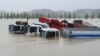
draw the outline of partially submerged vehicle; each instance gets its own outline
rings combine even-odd
[[[34,23],[30,25],[28,31],[30,33],[35,33],[36,37],[38,35],[40,35],[41,30],[45,28],[49,28],[48,24],[44,23]]]
[[[39,34],[40,30],[43,28],[49,28],[49,26],[45,23],[34,23],[30,25],[29,26],[27,22],[18,21],[17,20],[15,24],[10,24],[9,27],[9,32],[12,33],[20,34],[23,33],[23,34],[28,33],[34,33]]]
[[[32,23],[35,25],[39,25],[43,28],[50,28],[48,24],[39,22],[40,23]]]
[[[78,37],[85,37],[83,38],[88,37],[90,38],[91,37],[97,38],[95,37],[100,37],[100,28],[67,28],[63,30],[63,37],[75,38]]]
[[[60,35],[64,37],[81,37],[92,36],[90,37],[95,36],[100,36],[100,27],[94,26],[91,24],[87,22],[85,22],[81,20],[74,20],[73,23],[69,23],[68,21],[64,20],[60,21],[55,19],[49,19],[42,17],[40,17],[39,20],[40,23],[34,23],[30,25],[29,26],[27,22],[17,21],[16,24],[10,24],[9,27],[9,32],[14,33],[25,33],[23,34],[28,33],[35,33],[36,37],[38,35],[41,37],[46,37],[44,38],[51,37],[60,37]]]
[[[56,29],[59,29],[61,33],[61,36],[63,36],[63,37],[90,37],[91,36],[91,37],[97,37],[97,36],[100,37],[100,27],[94,26],[93,25],[87,22],[85,22],[81,20],[74,20],[73,23],[69,23],[69,22],[67,22],[66,20],[62,20],[62,21],[54,20],[55,19],[39,18],[39,20],[40,22],[47,23],[51,28],[56,28]],[[42,20],[42,19],[44,19]],[[44,20],[44,21],[43,21]],[[49,22],[49,23],[48,23]]]
[[[44,23],[32,23],[34,24],[30,25],[29,29],[29,33],[35,33],[35,36],[39,36],[45,38],[53,38],[54,37],[55,38],[60,37],[60,31],[57,29],[53,28],[49,28],[48,24]]]
[[[45,23],[49,25],[50,28],[54,28],[58,29],[66,27],[67,25],[65,22],[57,20],[58,19],[49,19],[44,17],[40,17],[39,20],[39,22]]]
[[[28,32],[28,28],[29,26],[27,22],[18,21],[17,20],[15,24],[10,24],[9,27],[9,32],[11,33],[24,34]]]
[[[100,37],[100,27],[94,26],[93,25],[86,22],[84,25],[84,22],[81,20],[75,20],[73,21],[74,27],[75,28],[64,28],[62,32],[63,32],[63,36],[66,37]],[[86,25],[86,23],[87,23],[87,24]]]
[[[56,38],[60,37],[60,31],[58,29],[52,28],[46,28],[42,29],[40,36],[40,37],[47,38]]]
[[[30,34],[35,33],[36,37],[40,32],[42,27],[39,25],[30,25],[30,27],[28,29],[28,33],[32,33]]]

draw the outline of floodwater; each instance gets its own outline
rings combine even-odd
[[[25,21],[25,19],[0,19],[0,56],[100,56],[100,39],[94,38],[93,39],[87,38],[83,39],[83,38],[70,39],[66,38],[53,39],[49,39],[38,37],[33,36],[35,35],[30,35],[16,34],[12,34],[8,32],[8,26],[10,23],[14,23],[16,21],[20,20]],[[88,19],[84,21],[88,21],[95,25],[98,25],[99,27],[100,20],[98,19]],[[34,19],[30,19],[29,21],[30,25],[32,22],[38,22],[38,20]],[[69,20],[70,21],[73,19]]]

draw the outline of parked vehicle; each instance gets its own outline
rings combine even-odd
[[[87,22],[85,22],[81,20],[74,20],[73,23],[70,23],[66,20],[59,21],[59,20],[52,19],[48,19],[43,17],[44,18],[39,18],[40,22],[47,23],[50,27],[51,28],[55,28],[60,30],[61,34],[61,36],[66,37],[90,37],[88,36],[94,37],[94,36],[98,37],[99,36],[100,38],[100,28],[96,26],[94,26],[91,24]],[[46,19],[42,21],[41,22],[42,19]],[[48,22],[49,22],[49,23],[48,24]]]
[[[27,22],[18,21],[17,20],[15,24],[10,24],[9,27],[9,32],[11,33],[24,34],[28,32],[28,28],[29,26]]]
[[[100,28],[67,28],[63,30],[63,37],[68,37],[66,38],[70,37],[69,38],[82,37],[87,38],[85,37],[89,37],[93,38],[91,37],[97,38],[95,37],[100,37]]]
[[[91,24],[87,22],[85,22],[81,20],[74,20],[73,23],[70,23],[66,20],[59,21],[59,20],[54,19],[50,19],[42,17],[40,17],[39,20],[41,22],[37,23],[34,23],[30,25],[29,26],[27,22],[18,21],[17,20],[15,24],[10,24],[9,27],[9,32],[12,33],[19,33],[17,34],[22,33],[24,34],[29,33],[35,33],[36,36],[45,37],[45,38],[60,37],[60,35],[64,37],[74,37],[78,36],[76,37],[85,36],[100,36],[100,28],[96,26],[94,26]]]
[[[41,30],[44,28],[49,28],[49,25],[45,23],[34,23],[30,25],[28,31],[30,33],[35,33],[36,37],[38,35],[40,35]]]
[[[40,36],[40,37],[47,38],[54,38],[52,37],[56,38],[60,37],[60,31],[58,29],[52,28],[44,28],[46,29],[42,29]]]
[[[47,23],[48,24],[50,28],[54,28],[58,29],[62,28],[67,27],[67,23],[66,23],[62,21],[60,22],[59,20],[53,19],[49,19],[44,17],[40,17],[39,20],[39,21],[43,23]]]

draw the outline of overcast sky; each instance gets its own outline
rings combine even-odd
[[[64,10],[71,11],[79,9],[83,9],[87,8],[94,9],[100,9],[100,0],[0,0],[0,10],[9,11],[29,11],[33,9],[45,9],[60,10]]]

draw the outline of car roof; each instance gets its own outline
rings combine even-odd
[[[55,31],[60,31],[58,29],[52,28],[45,28],[41,30],[46,31],[52,31],[50,32]]]
[[[33,25],[29,25],[31,26],[38,27],[42,27],[39,25],[31,24]]]

